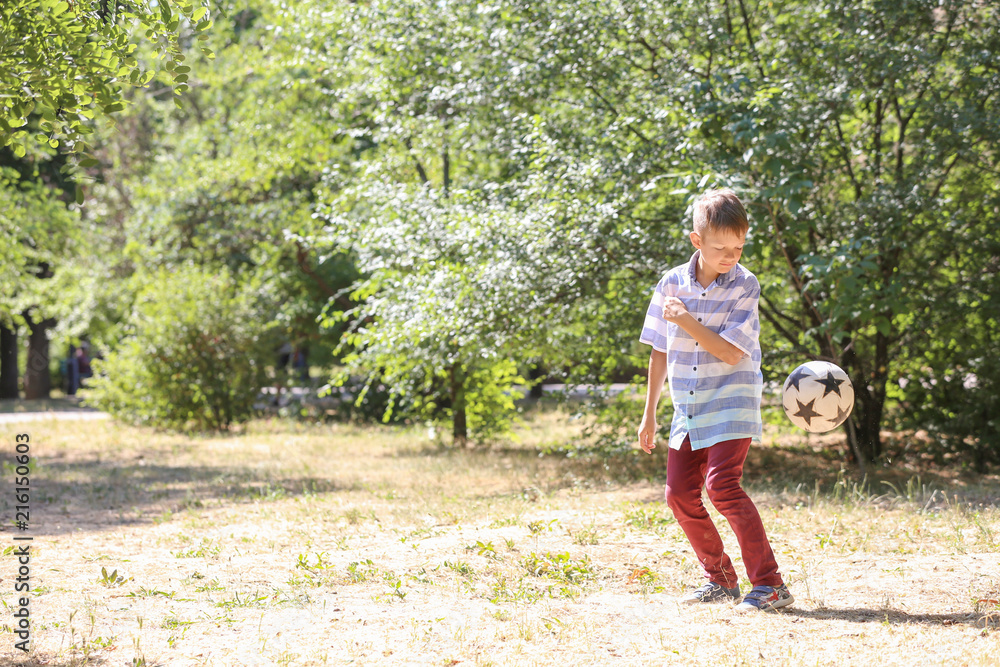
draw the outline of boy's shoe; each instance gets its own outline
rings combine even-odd
[[[756,586],[746,595],[741,603],[735,609],[742,612],[758,610],[763,611],[774,610],[794,603],[794,598],[788,590],[786,585],[781,585],[777,587],[765,586]]]
[[[740,590],[738,586],[733,588],[727,588],[713,582],[708,582],[699,588],[685,595],[678,599],[679,602],[685,604],[692,604],[722,601],[735,602],[740,599]]]

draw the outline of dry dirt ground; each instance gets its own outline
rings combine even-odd
[[[730,605],[678,606],[676,596],[702,581],[690,549],[661,499],[664,453],[605,462],[538,454],[540,446],[573,437],[573,429],[543,415],[526,424],[521,444],[481,451],[443,449],[424,428],[399,429],[256,422],[240,434],[194,438],[120,426],[110,421],[38,421],[0,424],[3,462],[0,513],[13,518],[14,437],[23,432],[31,437],[31,652],[16,651],[13,630],[16,528],[6,519],[0,534],[0,595],[5,606],[0,665],[744,665],[1000,665],[1000,479],[903,474],[865,483],[842,471],[839,461],[807,442],[791,447],[774,435],[752,451],[745,482],[759,506],[796,604],[781,613],[738,615]],[[715,516],[734,557],[738,554],[731,531]]]

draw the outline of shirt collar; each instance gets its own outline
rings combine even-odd
[[[699,259],[701,255],[701,250],[696,250],[689,261],[688,272],[690,278],[692,282],[697,284],[697,276],[696,272]],[[736,278],[736,270],[739,265],[737,262],[728,272],[721,274],[715,279],[714,283],[721,286]]]

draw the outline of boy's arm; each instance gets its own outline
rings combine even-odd
[[[743,350],[726,340],[697,321],[688,311],[681,300],[675,297],[666,297],[664,301],[664,319],[676,324],[690,335],[708,352],[722,361],[730,365],[737,365],[745,355]]]
[[[639,445],[648,455],[655,447],[655,440],[657,428],[656,417],[657,406],[667,375],[667,353],[653,349],[651,353],[648,370],[648,383],[646,401],[642,420],[638,431]]]

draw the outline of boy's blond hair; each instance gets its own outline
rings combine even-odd
[[[701,195],[694,205],[693,225],[695,232],[701,235],[708,231],[725,235],[729,234],[739,236],[745,235],[749,228],[748,216],[742,203],[733,190],[726,188],[710,190]]]

